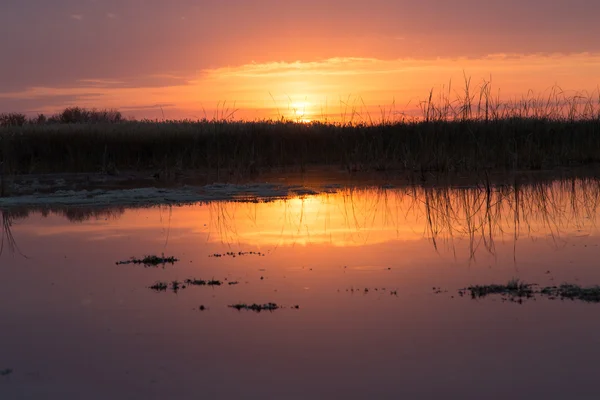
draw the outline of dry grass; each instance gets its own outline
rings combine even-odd
[[[427,171],[438,172],[495,170],[536,170],[561,166],[583,165],[600,162],[600,94],[579,93],[570,95],[556,87],[543,96],[532,95],[506,102],[493,94],[491,84],[487,81],[474,90],[469,79],[465,79],[464,89],[459,93],[449,90],[435,95],[433,90],[426,100],[419,103],[423,116],[411,119],[400,113],[384,110],[379,119],[354,108],[345,111],[339,123],[275,121],[234,121],[235,113],[223,113],[211,120],[155,121],[125,121],[117,111],[102,111],[71,108],[50,119],[39,118],[24,124],[8,124],[0,129],[3,168],[13,174],[64,172],[98,172],[118,174],[120,170],[157,170],[165,176],[185,170],[209,170],[221,173],[250,174],[273,168],[305,168],[310,165],[338,165],[351,171],[364,170],[405,170],[423,173]]]
[[[282,167],[304,168],[309,165],[339,165],[350,170],[400,170],[447,172],[452,171],[476,171],[486,169],[516,170],[521,169],[533,170],[561,166],[583,165],[600,162],[600,120],[561,121],[535,118],[515,118],[489,121],[442,121],[366,126],[344,126],[317,123],[301,124],[286,122],[219,122],[215,121],[154,123],[148,122],[129,122],[113,125],[48,125],[0,129],[0,139],[9,149],[2,160],[13,174],[61,172],[96,172],[133,169],[153,169],[166,170],[205,169],[251,173],[263,169]]]

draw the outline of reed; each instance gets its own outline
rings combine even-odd
[[[224,174],[249,174],[276,168],[296,168],[301,170],[314,165],[338,165],[351,171],[366,170],[405,170],[419,173],[436,172],[502,170],[536,170],[564,166],[585,165],[600,162],[600,94],[568,94],[557,87],[543,96],[529,95],[509,101],[501,101],[499,95],[494,95],[490,82],[485,82],[476,90],[466,78],[465,89],[453,99],[451,90],[438,95],[431,92],[426,101],[419,103],[423,115],[411,119],[402,113],[383,109],[380,119],[354,109],[339,122],[318,122],[302,123],[282,120],[238,121],[234,119],[235,112],[221,113],[213,119],[191,120],[134,121],[123,119],[117,111],[88,113],[85,109],[73,108],[60,114],[61,118],[40,118],[21,124],[6,124],[0,128],[0,139],[4,144],[10,137],[9,149],[1,160],[11,167],[11,174],[78,172],[118,173],[125,170],[157,170],[168,175],[187,170],[209,170]],[[82,118],[89,114],[97,117]]]

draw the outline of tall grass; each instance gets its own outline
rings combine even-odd
[[[62,113],[60,118],[45,120],[38,117],[38,123],[11,124],[0,128],[0,141],[10,149],[2,160],[12,173],[21,174],[55,172],[99,172],[108,170],[107,164],[119,170],[136,169],[204,169],[228,172],[253,172],[273,168],[305,168],[311,165],[338,165],[349,170],[406,170],[421,173],[438,172],[498,170],[536,170],[561,166],[583,165],[600,162],[600,94],[568,94],[556,86],[543,96],[528,95],[511,101],[501,101],[499,95],[493,93],[491,83],[485,82],[473,90],[470,80],[465,78],[464,89],[455,93],[451,87],[436,94],[432,91],[426,100],[419,103],[423,115],[413,119],[384,108],[380,119],[354,109],[344,112],[341,122],[322,122],[300,123],[282,120],[274,121],[236,121],[232,112],[213,119],[170,121],[126,121],[118,114],[95,114],[98,118],[87,117],[84,109],[73,108]]]

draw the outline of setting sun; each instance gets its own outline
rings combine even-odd
[[[306,101],[299,101],[290,103],[288,109],[290,113],[289,119],[299,122],[309,122],[311,121],[310,117],[313,115],[312,106],[310,102]]]

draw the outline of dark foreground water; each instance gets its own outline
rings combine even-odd
[[[590,180],[569,181],[490,188],[341,189],[338,193],[263,203],[217,202],[180,207],[133,209],[12,210],[4,212],[3,252],[0,258],[0,399],[442,399],[597,399],[600,364],[600,304],[537,297],[519,303],[492,296],[475,300],[458,290],[473,284],[505,283],[514,277],[543,286],[571,282],[582,286],[600,284],[600,239],[597,225],[600,183]],[[152,254],[178,257],[178,263],[155,267],[115,262]],[[221,286],[187,286],[174,292],[171,282],[190,278],[223,281]],[[272,303],[282,308],[259,313],[227,307],[239,303]],[[171,286],[163,292],[148,288],[161,280]]]

